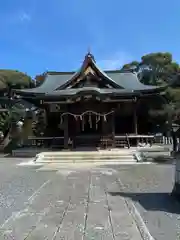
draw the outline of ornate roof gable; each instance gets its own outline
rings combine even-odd
[[[91,87],[104,88],[123,88],[120,86],[109,77],[102,71],[98,68],[95,62],[94,58],[92,54],[88,53],[85,57],[84,61],[79,71],[74,74],[70,80],[69,80],[64,84],[58,87],[56,90],[61,90],[73,88]]]

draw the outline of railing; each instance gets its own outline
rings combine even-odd
[[[114,142],[112,136],[103,136],[100,141],[100,147],[107,149],[107,148],[111,148],[114,144]]]
[[[113,138],[112,134],[108,136],[94,135],[90,135],[82,136],[84,135],[76,136],[73,138],[69,138],[68,145],[69,143],[69,147],[88,147],[86,146],[99,147],[105,148],[112,147],[119,147],[119,148],[123,147],[127,147],[129,148],[134,145],[136,146],[141,143],[142,144],[148,144],[148,142],[151,146],[154,141],[155,143],[155,139],[154,135],[141,135],[132,134],[128,134],[124,135],[117,135]],[[26,140],[25,146],[32,146],[50,148],[57,148],[59,149],[64,148],[64,137],[38,137],[30,136],[27,141]]]
[[[115,136],[115,147],[120,148],[128,147],[128,143],[127,139],[128,139],[126,135],[121,135],[123,136]]]
[[[153,135],[143,135],[143,134],[141,135],[129,134],[128,137],[130,140],[136,139],[137,143],[137,145],[140,144],[148,144],[152,145],[155,139],[155,136]]]
[[[152,144],[154,141],[154,135],[148,135],[132,134],[128,134],[124,135],[116,135],[115,138],[115,143],[116,147],[127,147],[129,148],[134,145],[135,146],[137,146],[139,144],[148,144],[152,145]]]
[[[173,143],[173,141],[172,137],[166,137],[162,135],[159,135],[155,136],[155,143],[166,145],[169,145]]]
[[[27,145],[30,146],[43,147],[52,148],[54,147],[63,148],[64,144],[64,137],[38,137],[30,136],[29,138],[28,136]]]

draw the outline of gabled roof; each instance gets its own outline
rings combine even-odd
[[[84,61],[79,71],[75,72],[71,78],[64,84],[58,87],[59,91],[60,89],[64,89],[66,88],[72,84],[77,80],[77,81],[82,79],[89,74],[91,74],[100,78],[98,79],[102,79],[108,83],[111,87],[116,88],[121,88],[121,86],[120,86],[104,72],[100,70],[100,69],[96,64],[94,58],[92,54],[88,53],[85,57]]]
[[[82,80],[86,76],[90,73],[97,76],[100,81],[106,83],[110,86],[109,90],[102,88],[100,89],[96,88],[96,91],[100,93],[111,92],[120,92],[122,93],[126,91],[129,92],[134,92],[138,91],[145,92],[154,91],[158,91],[163,87],[151,86],[142,84],[139,80],[136,74],[132,73],[123,73],[119,70],[109,71],[103,71],[97,66],[93,56],[89,52],[85,57],[84,61],[79,71],[75,72],[47,72],[45,75],[45,79],[41,86],[31,89],[15,90],[21,94],[25,93],[29,95],[30,94],[34,94],[65,95],[71,95],[71,92],[76,93],[88,90],[86,88],[78,89],[71,90],[72,84]]]

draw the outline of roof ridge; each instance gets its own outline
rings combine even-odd
[[[73,74],[77,72],[78,71],[47,71],[46,74],[52,75],[67,74]],[[116,69],[118,70],[102,70],[103,72],[108,73],[126,73],[121,71],[122,70]]]
[[[73,74],[77,71],[61,71],[63,72],[59,71],[47,71],[46,73],[50,75],[56,75],[69,74]]]

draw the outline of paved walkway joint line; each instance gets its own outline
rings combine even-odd
[[[83,170],[74,169],[74,171],[70,171],[65,175],[59,169],[58,174],[54,174],[54,177],[40,188],[37,194],[31,197],[26,205],[26,208],[15,218],[11,218],[0,228],[0,238],[6,239],[31,240],[41,239],[56,240],[60,239],[77,240],[101,239],[106,240],[127,240],[125,239],[141,240],[148,235],[143,235],[141,229],[138,228],[139,224],[131,213],[133,211],[125,198],[117,194],[111,194],[123,191],[122,186],[118,179],[116,171],[111,171],[111,169],[92,168],[88,170],[84,168]],[[146,238],[149,240],[153,240],[153,238]]]

